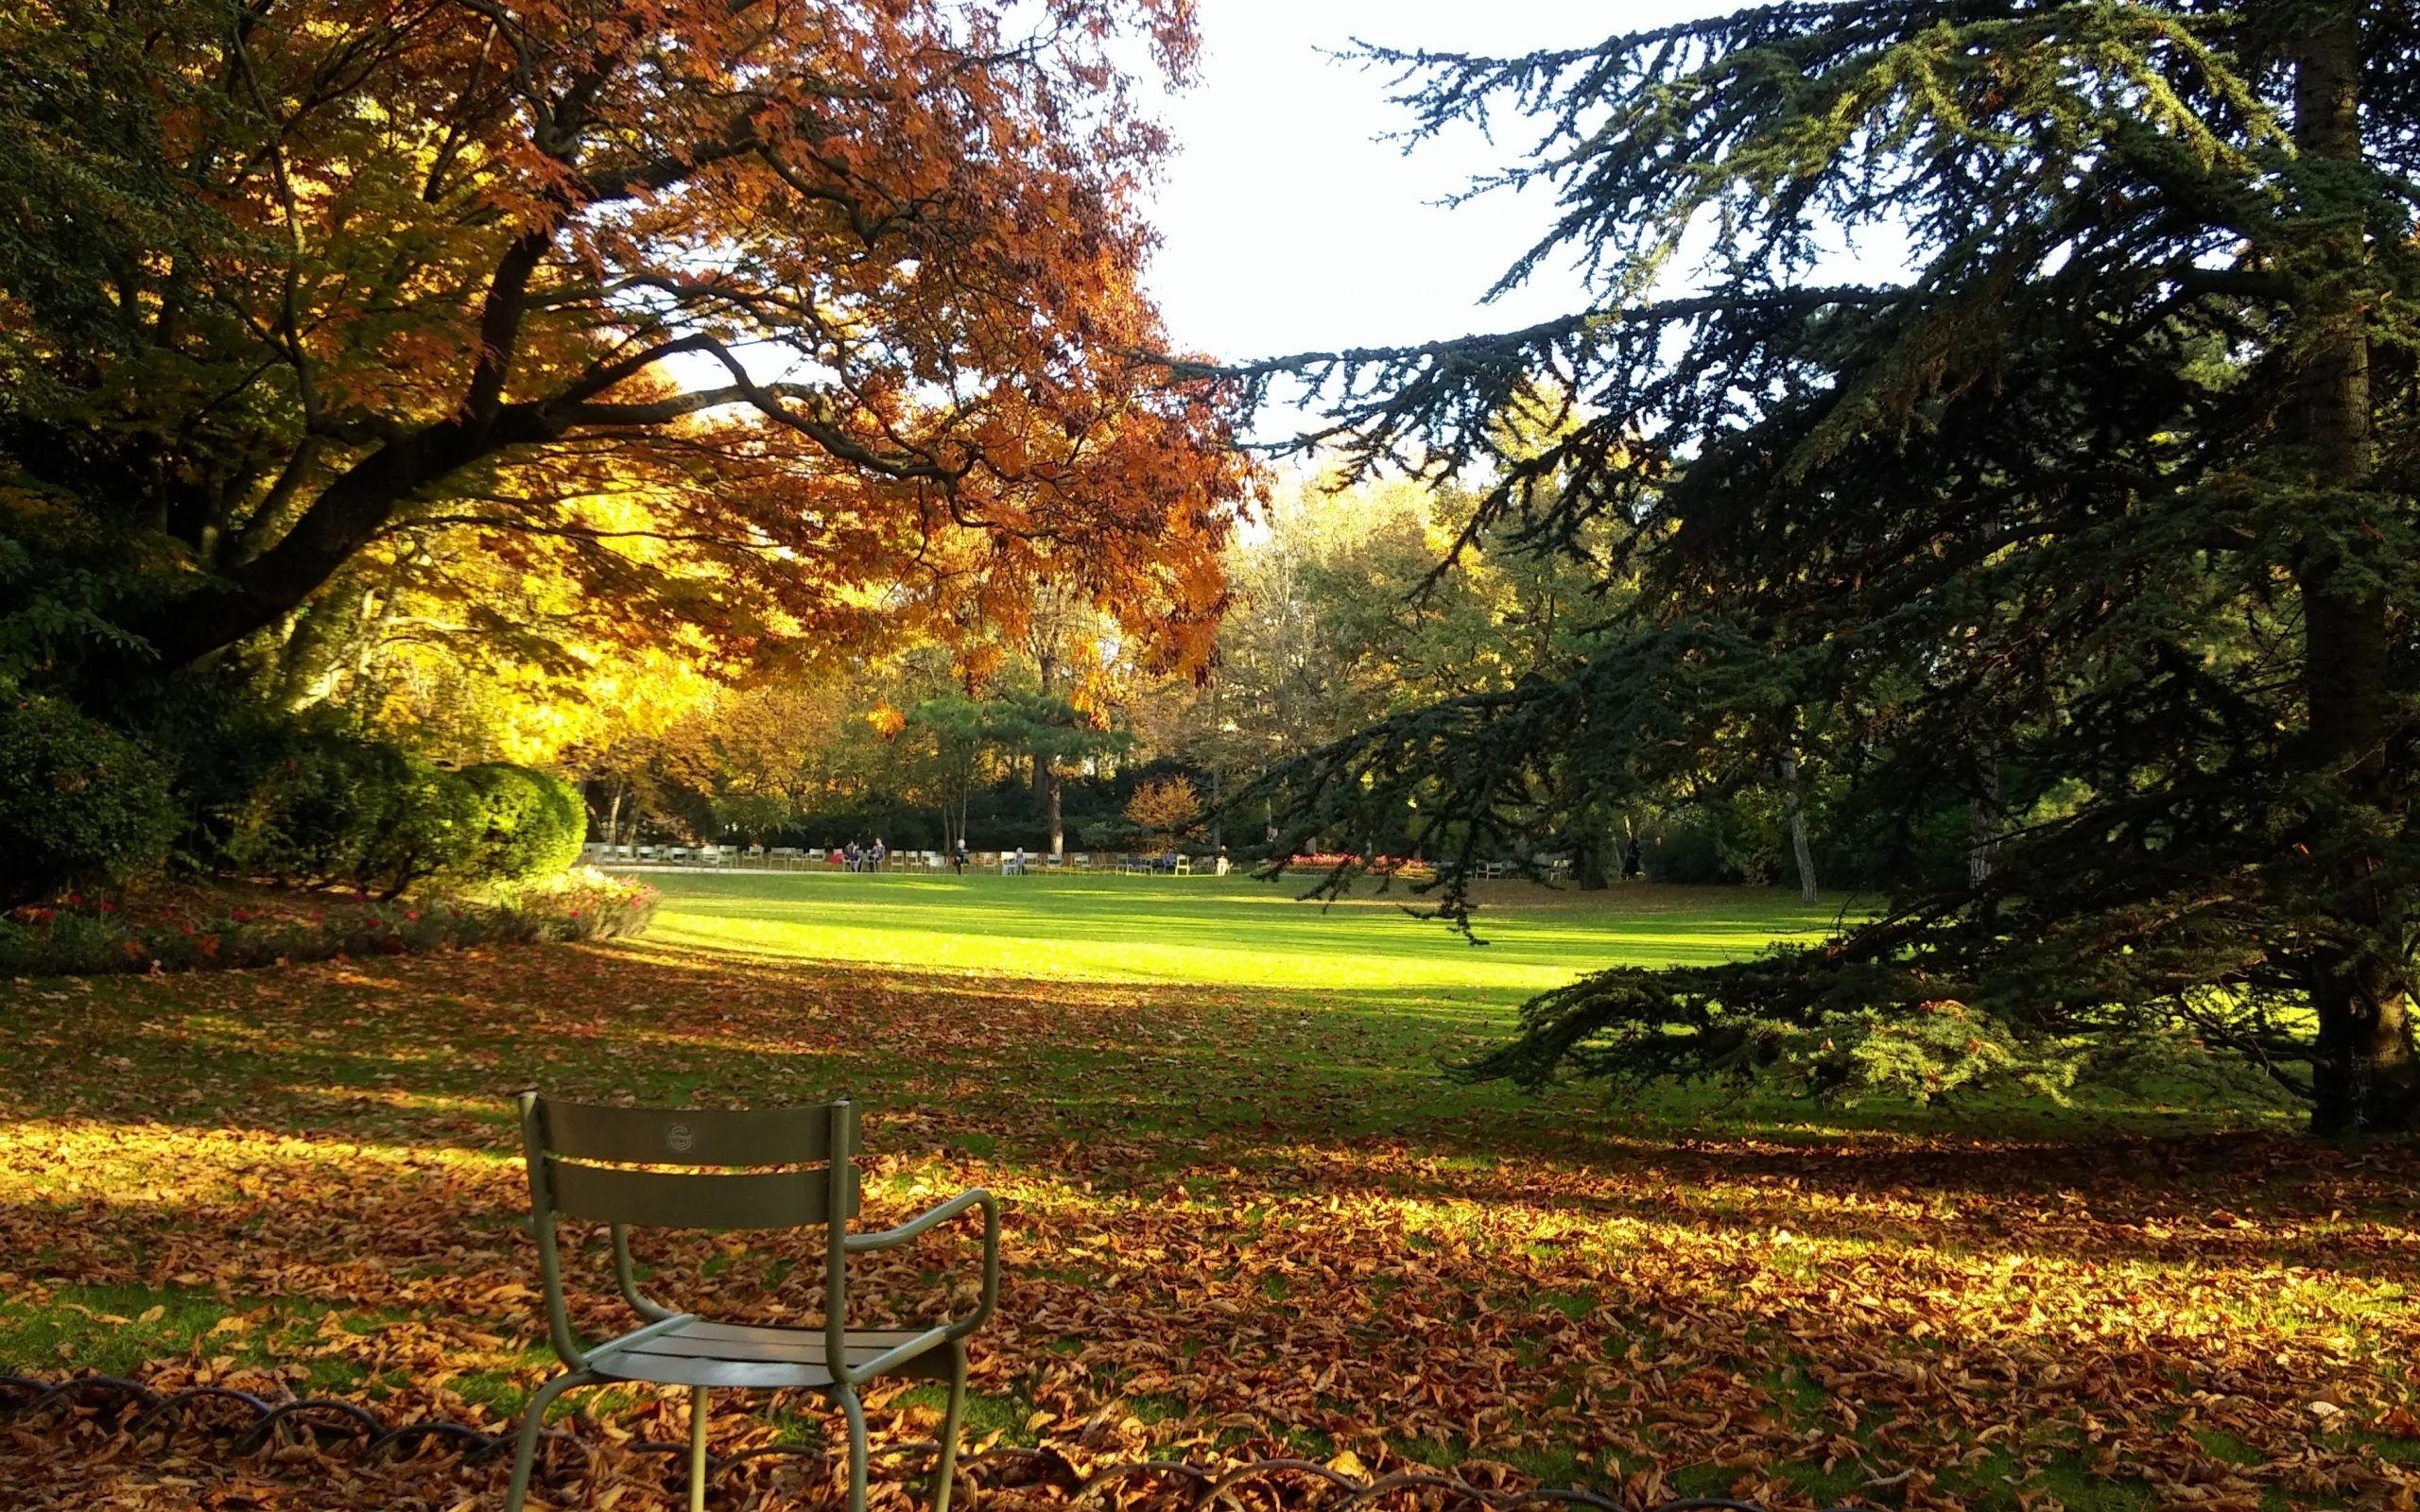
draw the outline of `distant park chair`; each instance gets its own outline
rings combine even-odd
[[[933,1496],[934,1512],[948,1512],[968,1373],[966,1341],[994,1312],[998,1284],[998,1209],[989,1193],[972,1189],[893,1228],[865,1234],[849,1231],[858,1209],[857,1111],[850,1102],[751,1111],[630,1108],[561,1102],[527,1091],[518,1100],[550,1341],[569,1370],[540,1387],[523,1416],[506,1512],[522,1512],[547,1406],[566,1390],[617,1381],[690,1387],[689,1507],[703,1512],[709,1388],[813,1389],[838,1400],[849,1432],[849,1512],[863,1512],[867,1491],[867,1438],[858,1388],[876,1375],[898,1374],[949,1383]],[[827,1229],[822,1327],[804,1329],[717,1323],[659,1305],[638,1290],[629,1236],[632,1227],[720,1230],[812,1227]],[[983,1275],[980,1300],[965,1317],[918,1331],[866,1331],[847,1327],[847,1258],[906,1244],[977,1207],[983,1214]],[[602,1344],[585,1345],[570,1324],[556,1230],[559,1216],[609,1224],[618,1289],[645,1326]],[[666,1171],[665,1166],[724,1168]]]

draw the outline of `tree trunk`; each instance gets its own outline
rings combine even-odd
[[[2363,316],[2364,226],[2359,204],[2330,204],[2324,180],[2307,186],[2314,216],[2310,239],[2332,276],[2310,280],[2311,296],[2294,312],[2307,336],[2295,416],[2312,483],[2320,492],[2318,527],[2304,541],[2295,573],[2304,612],[2308,765],[2313,778],[2309,850],[2330,865],[2328,911],[2340,937],[2310,954],[2304,971],[2318,1022],[2312,1128],[2321,1134],[2409,1129],[2420,1109],[2420,1061],[2412,1037],[2408,940],[2398,937],[2391,905],[2373,879],[2380,862],[2371,838],[2379,810],[2397,819],[2403,806],[2386,770],[2393,636],[2378,577],[2344,555],[2367,523],[2360,518],[2372,479],[2370,354]],[[2294,136],[2304,159],[2360,162],[2360,8],[2342,2],[2310,17],[2296,63]]]
[[[1063,780],[1062,774],[1046,763],[1046,781],[1043,790],[1048,832],[1050,854],[1055,859],[1064,859],[1064,837],[1063,818]]]
[[[1819,889],[1816,870],[1804,813],[1803,797],[1795,753],[1783,756],[1779,765],[1788,816],[1789,833],[1803,902],[1812,904],[1818,900]]]
[[[1988,882],[1996,870],[2000,819],[2000,784],[1996,753],[1986,754],[1978,773],[1978,791],[1970,800],[1969,883],[1977,887]]]
[[[1599,836],[1584,832],[1575,841],[1573,848],[1573,874],[1577,887],[1582,891],[1608,890],[1611,882],[1607,868],[1607,847]]]
[[[2318,1021],[2318,1044],[2313,1065],[2312,1131],[2325,1136],[2409,1130],[2420,1113],[2420,1064],[2415,1064],[2409,980],[2401,971],[2373,951],[2329,954],[2315,961],[2308,973],[2309,990]]]
[[[194,663],[272,624],[301,606],[381,530],[401,506],[424,488],[509,446],[551,439],[555,429],[536,409],[516,408],[502,418],[459,415],[388,442],[331,482],[277,543],[217,574],[193,592],[161,605],[138,627],[155,649],[161,665],[176,667]]]

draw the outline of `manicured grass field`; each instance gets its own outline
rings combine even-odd
[[[509,1094],[533,1083],[571,1095],[736,1105],[854,1094],[870,1107],[870,1223],[888,1222],[973,1181],[1009,1201],[1008,1296],[975,1356],[982,1432],[1089,1455],[1350,1454],[1374,1470],[1419,1463],[1651,1493],[1740,1491],[1789,1507],[1858,1493],[1878,1504],[2106,1508],[2387,1506],[2420,1485],[2411,1359],[2420,1341],[2420,1160],[2404,1147],[2318,1147],[2266,1116],[2197,1108],[1841,1110],[1693,1092],[1634,1108],[1576,1088],[1541,1099],[1445,1079],[1439,1066],[1495,1040],[1523,995],[1599,964],[1717,959],[1823,927],[1836,912],[1769,893],[1629,888],[1592,897],[1497,887],[1475,947],[1368,896],[1325,910],[1246,879],[676,875],[644,939],[176,977],[0,984],[0,1371],[132,1370],[164,1387],[201,1383],[355,1395],[391,1415],[505,1418],[547,1371]],[[192,1506],[197,1478],[281,1507],[450,1507],[497,1491],[496,1468],[429,1457],[348,1470],[126,1449],[92,1426],[0,1436],[0,1480],[34,1505]],[[680,1411],[628,1392],[571,1399],[587,1461],[565,1463],[557,1505],[677,1505],[679,1476],[615,1445],[682,1434]],[[812,1239],[735,1236],[649,1251],[664,1291],[790,1320],[810,1296]],[[866,1321],[946,1308],[964,1242],[866,1267]],[[722,1451],[821,1433],[812,1402],[728,1400],[714,1425]],[[757,1462],[717,1486],[718,1504],[830,1494],[821,1462]],[[917,1387],[873,1400],[878,1441],[929,1434],[938,1400]],[[578,1272],[585,1296],[609,1290],[595,1246]]]
[[[1819,936],[1839,919],[1840,902],[1809,906],[1778,890],[1625,887],[1617,894],[1560,893],[1526,885],[1480,885],[1475,945],[1438,921],[1411,916],[1426,900],[1406,888],[1382,894],[1368,886],[1336,902],[1303,902],[1310,878],[1182,877],[852,874],[652,873],[666,897],[652,943],[759,955],[1047,979],[1215,986],[1371,994],[1412,1005],[1448,993],[1512,1003],[1598,966],[1703,963],[1754,954],[1778,940]]]

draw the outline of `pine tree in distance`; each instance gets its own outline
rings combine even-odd
[[[2415,627],[2414,214],[2420,196],[2420,23],[2408,6],[2259,0],[2233,7],[1893,0],[1762,8],[1512,60],[1385,51],[1421,137],[1473,121],[1537,143],[1498,182],[1550,186],[1560,216],[1503,285],[1576,253],[1591,305],[1531,329],[1400,349],[1305,354],[1235,369],[1255,385],[1313,384],[1353,463],[1495,479],[1475,528],[1513,521],[1541,550],[1615,541],[1602,572],[1636,593],[1582,669],[1393,717],[1284,772],[1302,833],[1352,833],[1357,818],[1415,802],[1469,838],[1444,860],[1445,908],[1462,909],[1458,865],[1688,769],[1771,776],[1815,729],[1861,813],[1908,816],[1962,796],[1986,841],[1962,885],[1910,887],[1823,945],[1718,968],[1607,971],[1531,1002],[1518,1037],[1472,1069],[1524,1081],[1762,1073],[1926,1095],[2001,1077],[2054,1081],[2084,1060],[2159,1037],[2241,1053],[2312,1103],[2319,1131],[2411,1128],[2420,1117],[2412,1023],[2420,664]],[[1823,282],[1825,245],[1875,227],[1905,235],[1910,274],[1872,287]],[[1500,416],[1547,405],[1515,447]]]

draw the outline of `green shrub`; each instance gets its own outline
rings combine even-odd
[[[464,881],[510,883],[561,873],[579,859],[586,833],[587,815],[579,795],[569,784],[548,774],[505,763],[465,767],[458,776],[475,797],[471,843],[453,869]]]
[[[578,860],[586,831],[586,808],[576,791],[557,778],[517,766],[494,764],[450,773],[366,730],[341,711],[322,708],[295,713],[263,703],[247,690],[231,684],[191,681],[152,704],[146,716],[150,745],[175,755],[173,789],[184,814],[176,858],[191,870],[306,885],[345,885],[391,897],[418,883],[441,876],[464,882],[509,882],[559,873]]]
[[[459,776],[413,760],[405,772],[394,778],[352,878],[362,887],[392,897],[416,883],[459,869],[478,843],[481,807],[478,790]]]
[[[237,765],[237,780],[245,789],[232,811],[220,810],[207,868],[301,885],[347,885],[392,897],[414,883],[462,867],[481,834],[479,796],[470,783],[383,741],[364,737],[332,722],[304,721],[252,732],[249,760]]]
[[[32,696],[0,706],[0,903],[20,903],[82,881],[124,882],[162,866],[178,823],[163,772],[137,744],[54,699]]]

